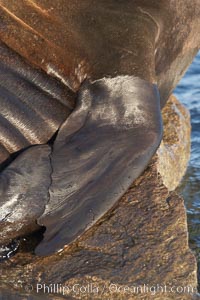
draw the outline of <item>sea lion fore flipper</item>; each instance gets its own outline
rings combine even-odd
[[[33,146],[21,153],[0,175],[0,208],[1,206],[0,215],[0,245],[9,243],[12,239],[29,233],[40,228],[36,223],[36,219],[42,214],[49,199],[48,190],[51,183],[51,169],[50,158],[51,148],[47,145],[41,145],[39,146]]]
[[[104,214],[110,209],[145,168],[160,143],[162,132],[162,123],[159,105],[159,97],[156,86],[144,80],[130,76],[121,76],[114,78],[105,78],[91,83],[85,82],[80,90],[77,107],[62,126],[54,143],[51,159],[52,171],[50,192],[50,198],[43,215],[39,218],[38,223],[47,227],[43,240],[36,249],[36,253],[40,255],[46,255],[61,249],[67,244],[73,241],[82,233],[89,228]]]

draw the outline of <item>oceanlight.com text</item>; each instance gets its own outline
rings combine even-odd
[[[151,285],[147,284],[139,285],[121,285],[113,283],[100,284],[92,283],[85,284],[85,285],[77,283],[70,285],[65,285],[58,283],[52,283],[48,284],[44,283],[38,283],[35,287],[31,285],[24,287],[26,291],[35,291],[40,294],[52,294],[73,295],[94,294],[98,295],[109,294],[111,295],[116,294],[131,295],[144,294],[148,295],[165,294],[197,294],[197,289],[191,285],[185,286],[166,285],[166,284],[161,285],[159,284]]]

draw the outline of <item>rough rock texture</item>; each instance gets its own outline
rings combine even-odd
[[[65,299],[153,299],[172,300],[197,299],[195,295],[197,282],[196,260],[188,246],[188,238],[186,216],[183,200],[174,192],[168,192],[177,185],[185,171],[189,153],[190,126],[188,113],[175,98],[172,96],[163,112],[165,128],[164,139],[159,150],[142,176],[138,178],[115,207],[103,219],[76,242],[62,252],[46,258],[41,258],[22,251],[1,265],[1,283],[8,293],[11,288],[19,293],[25,293],[32,290],[33,296],[6,296],[2,289],[1,299],[63,299],[61,290],[65,289]],[[40,289],[38,294],[36,288]],[[163,180],[168,187],[164,185]]]
[[[174,190],[180,182],[186,170],[190,154],[190,134],[191,130],[190,121],[190,115],[186,108],[172,95],[163,110],[163,116],[164,134],[163,139],[159,148],[157,152],[158,156],[158,172],[161,174],[163,183],[168,189],[170,191]]]

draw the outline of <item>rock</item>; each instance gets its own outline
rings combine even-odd
[[[161,174],[164,185],[171,191],[177,187],[185,173],[189,159],[190,155],[190,136],[191,132],[190,117],[189,111],[172,95],[169,99],[167,103],[162,112],[163,118],[164,132],[163,139],[159,148],[157,152],[158,156],[158,172]]]
[[[32,292],[32,296],[26,299],[44,299],[44,295],[52,299],[63,299],[63,295],[68,299],[152,299],[178,300],[196,299],[197,273],[196,260],[188,245],[188,237],[186,215],[183,199],[172,190],[177,186],[186,169],[190,146],[190,127],[188,111],[172,96],[163,112],[165,128],[164,138],[159,149],[146,170],[133,184],[115,207],[109,212],[92,228],[74,243],[61,252],[46,258],[37,257],[29,252],[21,251],[9,260],[1,264],[1,284],[8,294],[10,287],[20,293],[24,293],[28,290]],[[13,299],[2,296],[0,299]],[[54,291],[55,295],[51,298]],[[19,299],[23,299],[22,295]]]

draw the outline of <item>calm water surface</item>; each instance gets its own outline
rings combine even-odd
[[[199,52],[186,74],[177,87],[174,93],[181,102],[185,104],[190,111],[191,116],[192,132],[192,141],[191,156],[187,172],[184,178],[180,187],[181,192],[185,200],[185,204],[187,209],[189,231],[190,237],[190,247],[196,252],[198,260],[200,266],[200,52]]]

